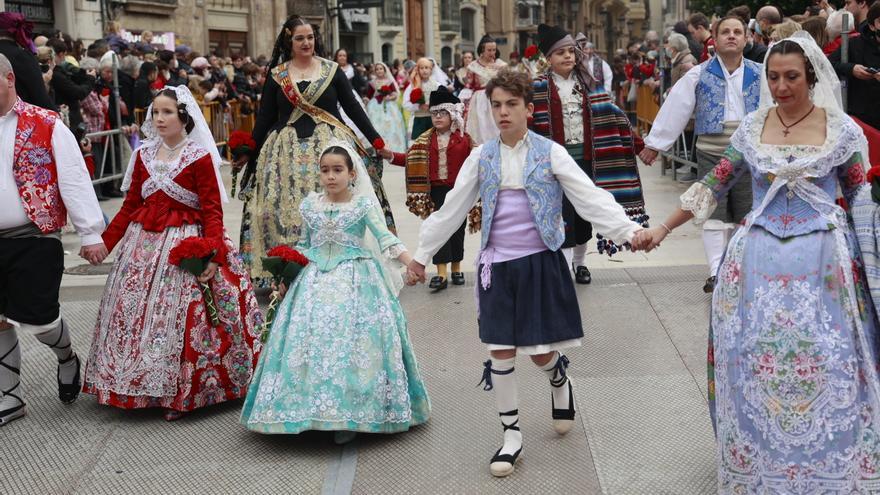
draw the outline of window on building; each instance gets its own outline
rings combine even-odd
[[[470,9],[463,9],[461,12],[461,36],[464,41],[473,43],[475,40],[475,11]]]
[[[519,3],[517,6],[518,18],[522,21],[530,21],[530,13],[531,15],[530,9],[528,5],[524,3]]]
[[[453,64],[453,58],[452,47],[444,46],[441,50],[441,65],[444,70]]]
[[[393,45],[390,43],[384,43],[381,48],[382,56],[382,61],[386,63],[386,64],[390,63],[393,59]]]

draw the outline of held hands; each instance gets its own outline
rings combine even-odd
[[[406,280],[407,285],[412,286],[418,283],[425,283],[426,279],[425,266],[412,259],[407,265]]]
[[[664,227],[660,226],[638,231],[631,242],[633,249],[637,251],[642,250],[646,252],[649,252],[658,247],[668,234],[668,232]]]
[[[647,147],[646,147],[639,153],[639,157],[647,166],[651,166],[656,159],[658,155],[658,151]]]
[[[392,160],[394,155],[392,151],[386,148],[383,149],[379,150],[378,149],[377,154],[384,159],[390,161]]]
[[[107,249],[103,242],[97,244],[82,246],[79,255],[92,265],[97,265],[103,262],[109,254]]]

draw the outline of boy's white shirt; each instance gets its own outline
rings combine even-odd
[[[562,146],[554,142],[551,147],[551,169],[579,216],[592,223],[597,232],[619,244],[632,241],[634,234],[643,227],[628,218],[623,207],[618,204],[611,193],[596,186]],[[457,177],[454,188],[449,192],[442,208],[432,213],[423,223],[420,230],[419,245],[413,259],[423,265],[427,265],[433,256],[447,241],[466,219],[469,212],[479,196],[479,160],[483,145],[474,148],[464,163]],[[529,133],[512,148],[502,142],[500,146],[501,156],[501,189],[524,189],[523,174],[530,145]]]

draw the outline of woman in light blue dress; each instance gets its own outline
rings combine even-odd
[[[357,154],[346,144],[338,143],[327,148],[321,156],[321,180],[326,192],[310,194],[301,204],[300,211],[304,220],[300,240],[296,246],[310,261],[290,287],[280,305],[245,400],[241,421],[247,428],[260,433],[294,434],[309,430],[335,431],[337,444],[354,439],[354,432],[383,433],[400,432],[427,421],[430,410],[429,401],[408,336],[406,318],[396,295],[402,285],[399,262],[406,263],[411,259],[401,241],[389,232],[366,171],[359,160],[351,160]],[[358,187],[349,187],[338,179],[327,179],[329,166],[346,167]]]
[[[387,149],[393,152],[402,153],[408,150],[408,142],[406,132],[406,123],[397,99],[400,93],[396,82],[385,63],[377,62],[374,66],[374,79],[369,83],[370,87],[367,93],[370,98],[367,108],[367,114],[373,126],[383,137]],[[383,92],[383,88],[391,89],[391,93]]]
[[[663,224],[646,232],[655,244],[690,217],[704,221],[716,206],[716,201],[747,169],[752,173],[753,209],[733,236],[719,270],[713,296],[709,356],[709,396],[715,425],[719,492],[742,494],[800,494],[877,493],[880,489],[880,382],[878,378],[878,324],[876,311],[866,289],[863,263],[855,240],[852,222],[835,200],[839,188],[850,205],[862,203],[869,192],[865,186],[866,140],[859,126],[839,108],[839,84],[826,58],[808,34],[799,32],[768,50],[759,109],[744,118],[721,162],[682,196],[682,207]]]

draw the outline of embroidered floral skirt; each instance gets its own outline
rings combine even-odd
[[[267,342],[260,359],[244,405],[241,421],[248,429],[263,433],[298,433],[309,430],[346,430],[375,433],[400,432],[427,421],[430,410],[429,401],[408,336],[405,316],[397,298],[387,289],[375,260],[371,259],[345,260],[329,271],[322,271],[314,264],[308,265],[296,280],[280,305]]]
[[[210,283],[221,323],[217,328],[210,325],[202,294],[195,276],[167,262],[169,253],[183,238],[201,235],[201,227],[193,225],[166,228],[163,232],[144,231],[138,223],[132,223],[118,247],[118,256],[107,282],[99,310],[95,334],[85,369],[83,391],[96,396],[99,403],[127,409],[157,407],[186,411],[238,398],[245,395],[260,348],[259,334],[262,317],[247,273],[230,239],[226,238],[225,243],[229,253],[226,264],[220,267]]]
[[[261,149],[253,179],[244,192],[245,203],[241,231],[241,255],[257,287],[268,287],[272,276],[261,267],[261,259],[269,249],[278,245],[295,245],[299,238],[302,219],[299,209],[302,200],[310,193],[320,190],[319,158],[323,150],[333,141],[343,140],[349,141],[348,135],[324,123],[319,123],[310,138],[299,139],[293,126],[286,126],[279,131],[270,133]],[[382,182],[383,163],[379,161],[366,163],[366,167],[375,191],[385,214],[388,227],[394,232],[394,221]]]
[[[834,231],[823,231],[782,239],[755,225],[738,244],[733,241],[719,272],[719,281],[713,297],[713,336],[709,354],[710,390],[713,401],[717,439],[719,492],[726,493],[873,493],[880,488],[880,400],[876,379],[870,379],[870,370],[877,367],[878,346],[876,313],[865,289],[859,258],[850,239],[841,250]],[[851,266],[856,278],[855,288],[845,275]]]
[[[382,137],[386,144],[386,148],[394,152],[403,153],[407,151],[408,145],[406,122],[396,100],[390,100],[380,103],[374,98],[369,101],[366,111],[369,118],[373,126]]]

